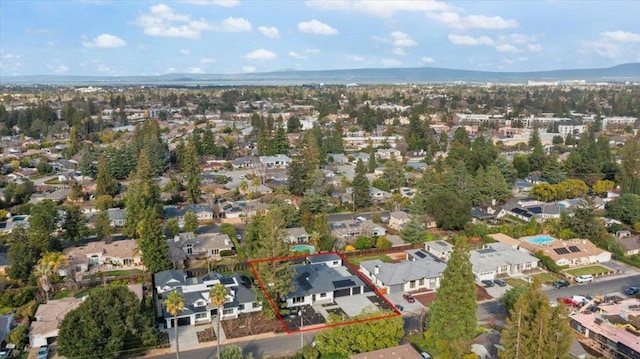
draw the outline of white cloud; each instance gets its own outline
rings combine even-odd
[[[408,34],[399,31],[395,31],[390,34],[392,41],[394,47],[414,47],[418,45],[415,41],[410,38]]]
[[[297,59],[306,59],[306,56],[299,54],[295,52],[291,51],[290,53],[289,51],[289,56]]]
[[[266,36],[271,38],[275,38],[279,37],[279,31],[277,27],[273,27],[261,26],[259,28],[258,26],[258,31],[262,34]]]
[[[218,62],[215,59],[211,58],[203,58],[199,61],[203,64],[210,64]]]
[[[206,72],[202,69],[203,68],[198,67],[188,67],[186,72],[188,73],[195,74],[201,74]]]
[[[406,54],[406,50],[403,48],[393,48],[391,52],[396,55],[401,56],[405,56]]]
[[[502,44],[495,47],[498,52],[505,53],[518,53],[522,52],[521,50],[512,45],[508,44]]]
[[[381,62],[382,66],[385,67],[397,67],[402,65],[403,64],[401,61],[394,59],[382,59]]]
[[[185,55],[190,55],[190,51],[187,49],[181,49],[179,50],[180,54]]]
[[[181,2],[198,5],[215,5],[223,7],[233,7],[239,4],[241,2],[238,0],[180,0],[180,2]]]
[[[442,12],[440,13],[428,13],[427,17],[436,21],[448,27],[459,29],[504,29],[516,27],[518,26],[518,21],[511,19],[505,19],[499,16],[472,15],[466,16],[461,16],[455,12]]]
[[[102,72],[107,72],[112,71],[110,70],[112,69],[107,66],[102,64],[100,65],[96,68],[97,71]]]
[[[135,22],[136,25],[144,28],[144,33],[150,36],[173,37],[179,38],[196,39],[200,37],[202,31],[209,30],[213,30],[213,27],[204,20],[200,20],[192,21],[188,15],[178,14],[169,6],[162,4],[150,6],[150,14],[145,14],[138,17]]]
[[[619,31],[612,31],[602,32],[601,35],[603,38],[608,39],[614,41],[621,42],[640,43],[640,34],[636,33],[618,30]]]
[[[50,67],[54,73],[65,73],[69,71],[69,67],[65,65],[60,65],[56,67]]]
[[[269,60],[274,59],[277,57],[276,53],[270,51],[265,49],[257,49],[245,55],[245,58],[249,60]]]
[[[334,35],[338,33],[338,31],[330,26],[315,19],[307,22],[302,22],[298,23],[297,28],[299,32],[312,34],[329,36],[330,35]]]
[[[311,0],[306,2],[308,6],[323,10],[340,11],[350,11],[366,13],[375,16],[385,18],[390,18],[397,12],[417,12],[444,11],[453,10],[453,7],[443,2],[434,0],[424,0],[420,1],[414,0],[358,0],[354,1],[346,0],[334,0],[330,1],[322,0]]]
[[[427,56],[420,58],[420,64],[431,64],[435,62],[435,60],[431,57],[425,57]]]
[[[537,43],[527,44],[527,49],[531,52],[539,52],[543,49],[541,45]]]
[[[126,42],[122,39],[116,36],[109,34],[101,34],[95,38],[91,41],[82,41],[82,45],[87,48],[114,48],[126,46]]]
[[[316,49],[308,49],[304,50],[304,53],[299,53],[292,51],[288,53],[288,55],[294,58],[299,59],[304,59],[308,58],[308,55],[316,55],[320,54],[320,50]]]
[[[242,69],[243,72],[247,73],[251,73],[256,72],[256,67],[252,66],[244,66]]]
[[[499,36],[498,39],[503,42],[508,43],[519,44],[532,43],[536,41],[536,37],[532,35],[528,35],[519,33],[514,33],[512,34]]]
[[[491,46],[494,44],[493,40],[489,37],[484,35],[476,38],[468,35],[449,34],[448,37],[449,41],[455,45],[472,46],[477,46],[482,45]]]
[[[252,31],[252,26],[249,21],[243,18],[238,18],[230,17],[223,20],[218,30],[225,32],[248,32]]]
[[[363,57],[353,54],[352,55],[348,55],[347,58],[349,61],[356,62],[361,62],[365,60]]]

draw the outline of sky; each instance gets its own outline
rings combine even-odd
[[[178,1],[100,0],[67,1],[63,0],[0,0],[0,76],[35,75],[149,76],[171,73],[197,73],[226,74],[291,70],[313,70],[426,66],[487,71],[531,71],[578,68],[608,67],[623,63],[640,62],[640,1],[571,1],[539,0],[505,1],[335,0],[288,0],[186,0]]]

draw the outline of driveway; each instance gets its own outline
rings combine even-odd
[[[208,327],[206,325],[199,326],[185,325],[178,327],[178,334],[180,350],[188,350],[197,348],[199,345],[196,332],[204,330]],[[174,337],[175,333],[174,327],[169,329],[160,329],[168,332],[170,343],[170,347],[175,351],[175,341]]]
[[[362,313],[363,309],[367,307],[372,308],[376,308],[374,305],[367,297],[370,293],[365,294],[361,294],[357,295],[334,298],[334,300],[346,314],[350,317],[354,317]]]
[[[497,285],[495,285],[492,287],[487,287],[482,283],[475,283],[479,286],[482,287],[486,290],[487,294],[494,298],[498,299],[502,297],[512,286],[508,284],[504,287],[501,287]]]
[[[417,299],[414,303],[410,303],[405,299],[403,297],[403,292],[401,293],[390,293],[385,295],[390,302],[395,305],[400,305],[405,308],[402,313],[403,316],[409,315],[413,315],[422,313],[425,309],[424,305],[422,305]]]

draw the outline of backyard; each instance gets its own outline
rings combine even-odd
[[[611,268],[605,267],[601,265],[593,265],[591,266],[577,268],[573,269],[565,270],[565,272],[575,277],[583,275],[597,275],[606,274],[613,271]]]

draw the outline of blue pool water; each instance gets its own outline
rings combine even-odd
[[[540,235],[541,236],[536,236],[528,238],[526,238],[526,241],[532,244],[539,245],[543,245],[551,243],[555,240],[551,237],[550,236]]]
[[[313,254],[315,253],[315,249],[314,247],[310,245],[305,245],[301,244],[299,245],[295,245],[291,247],[290,251],[293,252],[300,252],[298,253],[306,252],[309,254]]]

